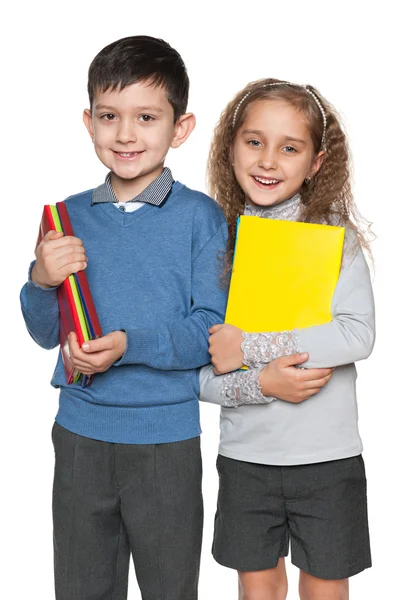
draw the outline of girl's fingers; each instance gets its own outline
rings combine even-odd
[[[220,330],[223,326],[223,324],[217,324],[213,326],[208,330],[210,334],[213,334]]]
[[[309,382],[319,380],[328,376],[331,376],[333,372],[333,369],[329,368],[325,368],[327,369],[310,369],[306,370],[305,375],[305,381]]]
[[[321,391],[321,388],[312,388],[308,390],[307,389],[307,394],[305,400]]]
[[[306,382],[305,387],[307,390],[312,389],[319,389],[325,385],[331,379],[332,375],[333,374],[330,374],[325,377],[318,379],[312,381]]]

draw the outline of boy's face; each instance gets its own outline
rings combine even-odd
[[[187,138],[194,126],[194,116],[189,114],[183,115],[174,123],[173,109],[168,100],[166,90],[162,87],[156,87],[146,82],[141,82],[130,85],[123,89],[96,93],[91,111],[84,110],[84,121],[93,141],[96,153],[101,162],[112,171],[112,184],[119,200],[125,201],[138,194],[162,172],[165,158],[170,147],[177,147]]]

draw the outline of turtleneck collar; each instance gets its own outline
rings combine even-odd
[[[249,216],[257,216],[263,218],[268,218],[278,220],[296,221],[300,215],[301,201],[300,194],[295,194],[294,196],[278,204],[271,206],[257,206],[246,202],[244,211],[244,215]]]

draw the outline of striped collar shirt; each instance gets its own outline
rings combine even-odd
[[[152,204],[159,207],[163,204],[170,192],[174,181],[172,174],[169,168],[165,167],[160,175],[153,181],[137,196],[127,201],[128,202],[136,202]],[[92,205],[103,203],[119,203],[111,184],[111,172],[109,172],[106,177],[105,182],[94,190],[92,197]]]

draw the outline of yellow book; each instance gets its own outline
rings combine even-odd
[[[345,229],[341,227],[267,219],[251,216],[241,216],[238,221],[238,225],[232,276],[230,286],[225,322],[236,326],[247,332],[280,331],[319,325],[329,322],[332,318],[330,310],[333,295],[340,271]]]

